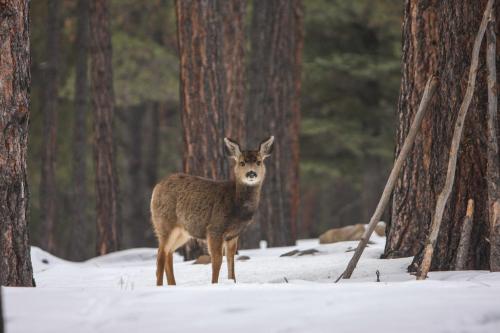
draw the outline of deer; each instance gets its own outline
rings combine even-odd
[[[150,207],[153,227],[158,241],[158,249],[156,273],[157,286],[162,286],[165,271],[168,285],[176,285],[173,267],[173,252],[192,238],[205,241],[211,258],[212,276],[212,283],[218,283],[223,254],[225,252],[228,270],[228,279],[236,281],[234,263],[234,257],[237,250],[239,234],[251,223],[259,204],[262,185],[266,174],[265,159],[271,155],[273,149],[274,135],[260,143],[257,150],[241,150],[239,143],[226,137],[224,141],[228,155],[233,162],[234,180],[215,180],[182,173],[175,173],[161,180],[153,189]]]

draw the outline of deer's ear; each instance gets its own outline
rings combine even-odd
[[[272,153],[273,149],[274,140],[274,136],[272,136],[267,139],[261,142],[259,147],[259,151],[263,159],[267,157]]]
[[[236,160],[238,160],[241,154],[241,152],[239,144],[237,142],[230,139],[226,137],[227,138],[224,138],[225,145],[227,149],[229,156],[235,159]]]

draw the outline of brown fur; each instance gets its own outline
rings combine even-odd
[[[212,283],[217,283],[223,255],[223,247],[228,261],[228,278],[235,280],[234,258],[237,248],[238,237],[245,227],[250,223],[259,203],[261,188],[265,175],[265,167],[263,161],[271,152],[274,137],[262,142],[258,151],[241,151],[237,143],[227,139],[225,141],[230,155],[235,161],[234,170],[235,180],[225,181],[220,181],[184,174],[174,174],[166,178],[156,185],[153,191],[151,202],[152,223],[158,239],[159,245],[157,264],[157,285],[163,285],[163,273],[165,269],[168,285],[175,285],[175,279],[173,269],[172,255],[175,250],[186,243],[191,238],[206,240],[211,257],[212,267]],[[252,171],[256,176],[252,177]]]

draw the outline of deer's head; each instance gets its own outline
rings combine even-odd
[[[258,150],[241,150],[239,145],[236,141],[226,138],[224,140],[230,156],[235,162],[234,167],[234,173],[236,181],[245,185],[254,186],[262,183],[265,176],[266,169],[265,166],[264,161],[271,153],[273,148],[274,136],[272,136],[260,143]]]

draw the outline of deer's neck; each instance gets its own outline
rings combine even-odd
[[[244,221],[250,220],[257,209],[259,204],[261,188],[261,184],[250,186],[236,182],[235,183],[235,212],[238,218]]]

